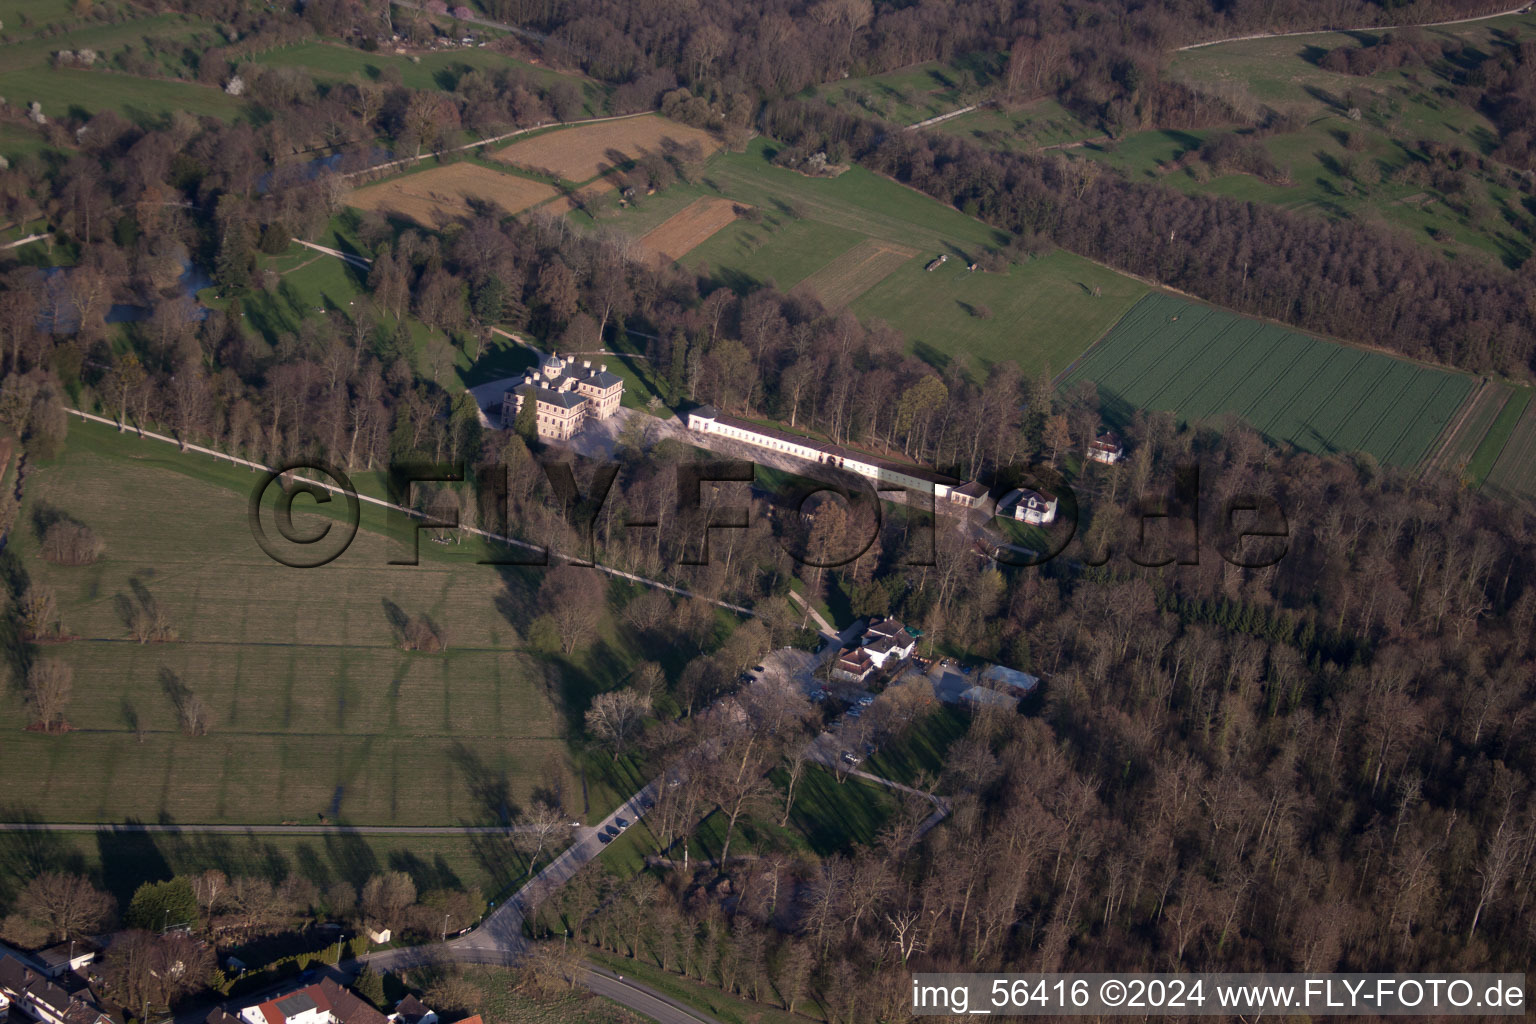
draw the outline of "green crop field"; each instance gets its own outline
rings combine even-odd
[[[1408,468],[1417,465],[1472,391],[1474,378],[1326,341],[1163,294],[1143,298],[1067,376],[1065,383],[1096,382],[1107,419],[1124,424],[1135,408],[1171,410],[1187,423],[1231,413],[1241,417],[1272,441],[1315,452],[1367,452],[1382,463]]]
[[[319,570],[291,570],[267,558],[253,541],[245,510],[255,474],[100,425],[71,422],[67,452],[29,477],[21,521],[6,552],[19,586],[40,581],[56,591],[66,643],[29,647],[9,644],[11,676],[27,658],[59,658],[75,670],[70,733],[48,736],[21,730],[27,719],[14,689],[0,707],[0,729],[7,730],[8,784],[40,817],[64,821],[315,822],[321,816],[350,824],[454,824],[495,820],[503,804],[522,805],[536,785],[559,788],[573,812],[584,806],[564,740],[595,690],[620,682],[642,646],[609,620],[601,637],[575,660],[537,658],[522,651],[519,631],[531,618],[537,573],[476,564],[484,548],[424,543],[420,566],[390,566],[404,547],[386,536],[383,512],[365,504],[362,530],[345,555]],[[40,560],[34,523],[58,510],[90,525],[106,543],[106,555],[90,567],[64,568]],[[449,649],[440,655],[399,651],[389,620],[400,613],[429,616],[447,631]],[[178,636],[174,643],[132,643],[126,622],[146,595],[161,607]],[[189,737],[179,729],[174,693],[194,693],[210,711],[209,735]],[[611,798],[594,779],[594,805]]]
[[[1484,483],[1484,490],[1503,499],[1528,503],[1536,501],[1536,403],[1528,402],[1529,392],[1524,410],[1500,450]]]
[[[919,253],[853,299],[848,307],[861,318],[883,318],[905,332],[912,351],[939,367],[963,353],[984,366],[1012,359],[1029,375],[1046,368],[1059,372],[1098,338],[1147,290],[1141,283],[1061,250],[1011,267],[1001,273],[969,272],[967,265],[1008,240],[993,228],[916,191],[856,166],[834,178],[813,178],[771,165],[772,145],[759,138],[743,153],[720,152],[709,161],[699,184],[679,184],[630,208],[608,207],[595,218],[573,214],[580,224],[618,227],[638,237],[701,196],[723,196],[754,207],[762,216],[737,219],[687,254],[681,262],[741,291],[769,282],[788,290],[869,239],[891,242]],[[951,257],[934,272],[923,268],[940,253]]]
[[[1531,390],[1527,388],[1513,389],[1479,442],[1466,465],[1465,478],[1475,485],[1482,485],[1494,467],[1531,400]]]

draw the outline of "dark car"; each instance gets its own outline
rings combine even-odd
[[[614,821],[614,823],[620,830],[628,828],[630,823],[625,817],[617,817]]]
[[[601,844],[607,844],[612,841],[612,837],[606,833],[601,832],[597,835]]]
[[[611,824],[604,829],[602,834],[606,835],[610,838],[616,838],[621,834],[621,830],[618,826]]]

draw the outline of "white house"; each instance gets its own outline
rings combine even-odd
[[[239,1017],[247,1024],[334,1024],[329,1002],[317,984],[240,1010]]]
[[[1046,493],[1023,488],[1019,493],[1018,502],[1014,509],[1014,519],[1030,524],[1037,525],[1045,525],[1054,521],[1058,504],[1058,497]]]
[[[1106,432],[1098,436],[1088,447],[1087,453],[1088,459],[1105,464],[1113,464],[1121,460],[1124,456],[1124,448],[1118,436],[1112,432]]]
[[[912,655],[917,639],[898,621],[890,618],[872,622],[867,628],[861,640],[862,650],[866,652],[874,667],[883,670],[890,664],[898,664]]]
[[[57,978],[65,974],[78,971],[95,961],[97,953],[95,947],[86,942],[72,941],[63,943],[47,948],[36,954],[36,958],[44,967],[48,977]]]
[[[850,683],[863,683],[873,672],[876,667],[866,647],[859,646],[841,654],[831,673],[832,678]]]

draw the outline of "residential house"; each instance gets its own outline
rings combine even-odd
[[[949,499],[953,504],[967,508],[976,507],[988,495],[988,488],[978,481],[972,481],[949,490]]]
[[[43,965],[48,978],[57,978],[65,974],[78,971],[95,961],[98,952],[96,947],[87,942],[71,941],[58,944],[43,950],[35,955],[36,960]]]
[[[887,618],[873,622],[867,628],[861,640],[862,650],[867,653],[875,668],[883,670],[889,666],[898,664],[912,655],[917,638],[899,621]]]
[[[539,438],[547,440],[567,440],[590,419],[608,419],[618,410],[623,394],[623,379],[608,371],[605,363],[594,368],[586,359],[578,366],[571,359],[561,357],[557,352],[541,358],[539,368],[503,394],[502,425],[512,427],[525,401],[530,399],[536,402],[536,431]]]
[[[437,1024],[438,1015],[413,995],[409,994],[397,1003],[394,1013],[390,1015],[389,1020],[401,1024]]]
[[[239,1020],[245,1024],[386,1024],[386,1017],[353,992],[327,977],[323,981],[239,1010]],[[208,1024],[226,1024],[210,1017]]]
[[[1058,504],[1057,496],[1029,489],[1022,489],[1019,493],[1018,502],[1014,509],[1014,519],[1030,524],[1037,525],[1045,525],[1054,521]]]
[[[5,955],[0,957],[0,995],[6,1000],[8,1012],[13,1009],[21,1010],[42,1024],[115,1024],[114,1019],[85,997],[68,993],[39,972],[16,957]]]
[[[858,646],[842,653],[831,672],[832,679],[860,684],[867,680],[876,668],[875,663],[866,647]]]
[[[1121,460],[1124,456],[1124,448],[1118,436],[1112,432],[1106,432],[1101,434],[1088,446],[1087,455],[1089,459],[1105,464],[1113,464]]]

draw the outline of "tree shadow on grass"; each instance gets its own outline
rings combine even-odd
[[[506,771],[488,764],[479,753],[461,742],[457,742],[449,749],[449,760],[462,776],[466,787],[480,815],[479,820],[505,826],[511,823],[519,810],[513,801],[510,779]]]

